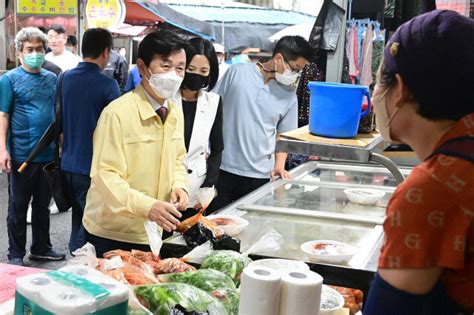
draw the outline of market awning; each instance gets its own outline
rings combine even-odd
[[[128,36],[137,36],[147,29],[147,26],[134,26],[129,24],[123,23],[117,26],[117,27],[110,30],[111,32],[116,34]]]
[[[162,3],[157,4],[145,2],[126,2],[127,12],[125,22],[137,25],[142,24],[146,24],[146,22],[164,22],[190,33],[204,38],[210,40],[215,40],[214,27],[209,23],[201,21],[181,13]]]
[[[129,1],[125,2],[126,8],[126,13],[125,22],[134,25],[151,25],[157,23],[164,22],[164,20],[146,8],[141,5],[137,2]]]

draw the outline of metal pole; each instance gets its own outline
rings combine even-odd
[[[14,0],[13,3],[13,7],[14,31],[14,35],[12,36],[16,36],[16,35],[18,31],[17,18],[17,0]],[[16,56],[17,51],[16,53],[15,51],[15,66],[18,67],[18,58]]]
[[[354,0],[349,0],[348,16],[348,20],[350,20],[352,17],[352,1]]]
[[[221,43],[225,48],[225,32],[224,19],[222,19],[221,24]],[[222,16],[224,16],[225,4],[223,0],[221,3]]]
[[[0,20],[0,33],[0,73],[2,69],[3,70],[6,70],[7,50],[7,44],[6,19],[7,11],[4,5],[0,5]]]
[[[77,0],[77,4],[76,23],[76,29],[77,45],[77,49],[78,53],[81,51],[82,39],[80,35],[81,29],[81,0]]]
[[[384,166],[391,172],[395,179],[397,183],[398,184],[402,183],[405,179],[403,175],[396,164],[390,159],[380,154],[374,152],[370,154],[370,156],[369,160],[375,162],[376,162]]]

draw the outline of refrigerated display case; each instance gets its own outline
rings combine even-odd
[[[245,252],[262,236],[272,229],[282,235],[284,241],[279,250],[270,252],[251,252],[251,257],[255,259],[267,257],[300,260],[309,264],[311,269],[318,272],[331,284],[367,289],[377,265],[377,259],[383,237],[383,224],[386,206],[397,185],[396,181],[392,173],[382,166],[366,164],[358,164],[311,161],[299,166],[290,172],[291,179],[280,179],[270,182],[219,211],[217,213],[236,215],[249,221],[249,225],[237,236],[241,241],[241,252]],[[335,240],[356,246],[359,250],[347,264],[330,264],[313,261],[300,249],[301,244],[312,240]],[[372,205],[364,205],[351,203],[343,191],[349,188],[369,188],[385,192],[384,197]],[[176,235],[165,241],[165,248],[174,250],[178,247],[186,247],[182,236]],[[403,168],[399,170],[405,177],[410,173],[410,168]]]

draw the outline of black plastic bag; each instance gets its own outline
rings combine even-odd
[[[219,239],[214,235],[213,231],[207,228],[199,222],[198,222],[184,233],[183,236],[188,247],[193,248],[198,246],[204,243],[209,240],[211,243],[214,250],[227,249],[236,251],[240,251],[240,240],[236,238],[231,237],[225,234]]]

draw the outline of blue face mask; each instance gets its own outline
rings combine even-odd
[[[27,66],[32,69],[40,69],[45,60],[45,55],[44,53],[32,52],[34,53],[24,54],[24,61]]]

